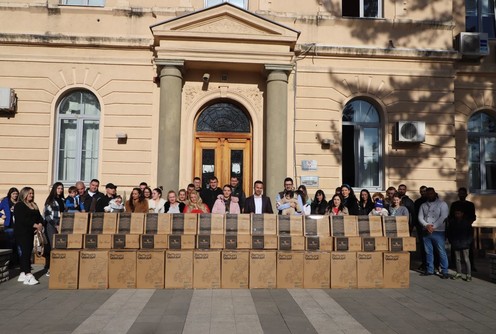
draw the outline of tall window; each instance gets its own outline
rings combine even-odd
[[[221,3],[227,2],[244,9],[247,9],[248,4],[248,0],[205,0],[205,7],[209,7],[220,4]]]
[[[61,0],[61,3],[65,5],[85,6],[89,6],[102,7],[105,5],[105,0]]]
[[[494,0],[465,0],[466,8],[466,32],[483,32],[488,33],[489,38],[496,38],[495,10]]]
[[[342,0],[342,15],[345,17],[352,17],[375,18],[381,18],[383,10],[383,0]]]
[[[382,186],[382,158],[381,124],[379,114],[376,108],[370,103],[364,100],[356,99],[348,103],[343,110],[342,149],[342,175],[343,183],[346,183],[353,187],[359,187],[378,188]]]
[[[469,166],[469,187],[471,190],[490,191],[496,190],[496,119],[492,116],[485,112],[478,112],[470,117],[468,124],[468,136],[469,152],[468,156]]]
[[[58,106],[57,117],[55,179],[65,183],[73,183],[79,180],[89,181],[93,178],[97,178],[98,169],[99,133],[100,111],[100,105],[95,95],[86,90],[76,90],[70,92],[61,99]]]

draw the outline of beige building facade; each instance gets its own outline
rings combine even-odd
[[[223,185],[231,175],[239,175],[248,194],[254,180],[262,179],[271,198],[282,188],[285,176],[292,176],[298,185],[305,182],[312,197],[318,188],[332,195],[335,187],[347,182],[356,190],[384,191],[388,187],[406,183],[414,199],[420,185],[432,186],[449,201],[458,187],[468,187],[481,224],[494,224],[496,192],[496,119],[494,30],[494,14],[483,12],[483,1],[307,0],[244,0],[224,1],[194,0],[58,0],[38,1],[12,0],[0,4],[0,87],[14,90],[17,98],[15,110],[0,110],[0,194],[12,186],[32,185],[37,192],[37,202],[42,202],[53,182],[61,181],[68,185],[80,179],[115,183],[122,194],[143,181],[169,189],[184,188],[196,176],[217,175]],[[466,31],[475,16],[476,31],[489,33],[489,55],[466,58],[453,43],[459,34]],[[401,132],[406,122],[421,134],[425,125],[425,138],[416,140],[414,132]],[[480,10],[475,13],[470,5],[475,2]]]

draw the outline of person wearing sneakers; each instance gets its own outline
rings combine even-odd
[[[457,279],[461,278],[462,269],[461,262],[461,255],[462,253],[466,264],[466,280],[467,282],[471,281],[471,265],[469,257],[469,250],[473,241],[472,220],[465,217],[463,210],[459,208],[456,208],[452,217],[448,218],[447,232],[447,236],[452,248],[454,251],[456,266],[456,274],[450,278],[453,279]]]
[[[427,201],[421,205],[418,215],[418,222],[422,225],[425,232],[423,234],[424,247],[426,254],[426,271],[422,274],[423,276],[434,275],[434,252],[438,253],[442,272],[440,277],[443,279],[449,279],[448,268],[448,260],[445,248],[445,221],[448,216],[449,210],[448,205],[439,198],[434,188],[430,187],[426,189],[426,195]]]
[[[15,219],[14,232],[15,237],[21,249],[20,267],[21,271],[18,281],[26,285],[34,285],[39,283],[31,273],[31,260],[34,238],[34,231],[37,230],[42,231],[43,227],[42,223],[43,219],[37,205],[34,201],[34,190],[30,187],[23,187],[19,194],[19,200],[14,207],[14,215]]]

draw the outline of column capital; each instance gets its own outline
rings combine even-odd
[[[268,72],[277,71],[284,72],[288,74],[293,70],[294,66],[291,64],[265,64],[265,70]]]
[[[184,66],[184,60],[178,59],[166,59],[156,58],[155,60],[155,64],[158,66],[172,66],[180,68]]]

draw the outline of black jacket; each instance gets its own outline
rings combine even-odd
[[[14,227],[14,234],[16,239],[32,239],[34,235],[34,224],[43,223],[43,219],[38,209],[32,209],[27,206],[24,202],[20,201],[14,205],[14,211],[15,222]]]
[[[311,204],[311,214],[324,215],[326,212],[326,210],[328,203],[326,200],[323,200],[319,203],[315,201],[314,200]]]

